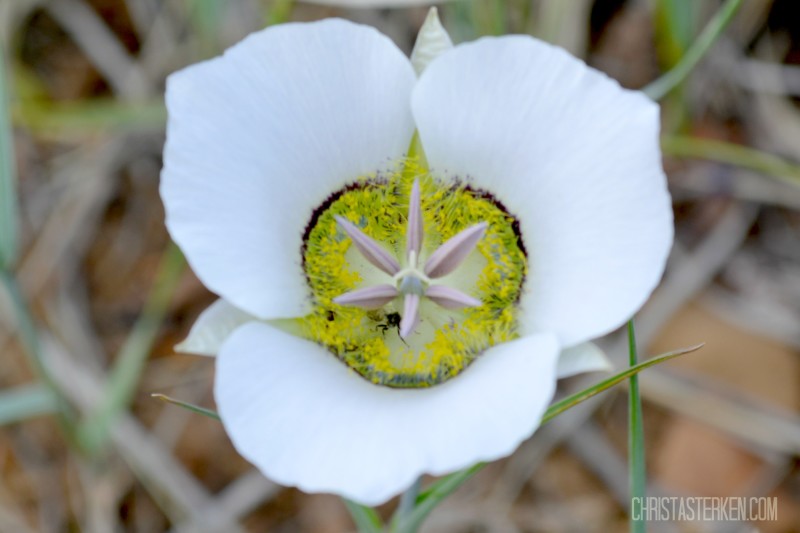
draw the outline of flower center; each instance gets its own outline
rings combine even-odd
[[[487,348],[517,337],[516,307],[528,265],[515,220],[493,197],[456,180],[446,181],[427,174],[412,161],[403,161],[395,170],[360,179],[330,197],[315,213],[304,234],[303,265],[312,294],[314,310],[302,320],[302,335],[322,345],[365,378],[377,384],[395,387],[422,387],[436,385],[460,373]]]

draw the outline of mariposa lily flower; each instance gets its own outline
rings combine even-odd
[[[201,315],[180,350],[217,356],[215,395],[221,419],[237,450],[273,480],[311,492],[334,492],[368,505],[384,502],[425,473],[437,475],[507,455],[533,433],[553,395],[557,378],[607,366],[605,358],[589,341],[622,325],[644,302],[661,277],[672,238],[672,212],[660,160],[658,107],[640,93],[629,91],[560,49],[526,36],[487,38],[453,47],[434,14],[426,21],[411,60],[377,30],[342,20],[278,25],[252,35],[220,56],[171,75],[166,92],[169,117],[162,190],[169,230],[201,281],[221,298]]]

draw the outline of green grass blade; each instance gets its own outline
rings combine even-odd
[[[463,1],[458,2],[448,2],[441,5],[440,10],[441,17],[454,43],[472,40],[478,36],[478,32],[473,23],[472,10],[473,12],[475,2]]]
[[[603,392],[635,375],[645,369],[662,363],[682,355],[698,350],[703,344],[694,346],[659,355],[641,363],[635,365],[597,384],[565,398],[551,405],[542,417],[542,425],[571,408]],[[466,469],[443,477],[433,483],[419,495],[415,511],[408,516],[407,521],[411,526],[418,527],[435,507],[482,468],[486,464],[480,463]],[[404,533],[415,529],[397,530]]]
[[[17,102],[13,110],[13,121],[38,137],[49,139],[73,139],[77,135],[94,135],[125,132],[129,131],[156,132],[164,129],[168,117],[163,101],[133,102],[123,102],[106,99],[65,103],[44,102],[39,100],[30,99]]]
[[[17,212],[16,178],[15,155],[13,147],[13,133],[9,111],[9,94],[10,82],[6,77],[4,49],[0,45],[0,268],[10,271],[16,261],[18,251],[17,232],[18,217]]]
[[[369,507],[361,505],[345,498],[341,498],[349,512],[360,533],[380,533],[384,530],[382,521],[375,510]]]
[[[663,136],[660,141],[664,153],[673,157],[703,159],[745,168],[755,172],[773,177],[791,185],[800,186],[800,166],[774,155],[740,145],[721,141],[685,136]]]
[[[294,0],[274,0],[266,13],[266,23],[268,26],[287,22],[291,17],[295,4]]]
[[[542,423],[546,422],[584,401],[605,391],[647,368],[660,364],[677,357],[700,349],[704,344],[697,345],[659,355],[645,361],[637,364],[597,384],[572,395],[553,404],[546,412],[542,419]]]
[[[700,35],[675,67],[659,78],[645,87],[643,91],[652,99],[659,100],[684,81],[691,71],[707,53],[730,22],[740,7],[743,0],[727,0],[703,30]]]
[[[459,471],[441,478],[435,482],[418,496],[416,505],[412,512],[406,514],[393,523],[391,533],[415,533],[430,513],[447,497],[485,466],[485,463],[479,463],[467,469]]]
[[[670,68],[676,65],[685,54],[691,43],[693,33],[695,8],[698,4],[693,0],[657,0],[654,9],[656,33],[656,43],[662,64]]]
[[[503,35],[506,31],[505,0],[473,0],[466,2],[454,2],[452,6],[456,8],[449,12],[454,14],[452,22],[449,15],[443,16],[448,22],[447,28],[452,27],[455,32],[450,36],[455,38],[455,42],[461,42],[462,33],[473,36]]]
[[[173,398],[163,394],[155,393],[150,395],[151,397],[186,409],[193,412],[220,421],[220,416],[215,411]]]
[[[125,410],[133,397],[146,360],[156,338],[168,305],[185,267],[185,261],[178,247],[171,244],[162,257],[155,283],[152,287],[143,311],[121,349],[110,373],[103,400],[93,412],[84,420],[79,429],[78,437],[80,442],[89,453],[95,453],[104,445],[108,437],[111,424],[118,414]]]
[[[223,18],[225,2],[221,2],[217,0],[190,0],[189,5],[189,19],[200,44],[202,56],[213,56],[219,47],[219,25]]]
[[[654,12],[655,38],[656,49],[659,63],[663,71],[667,71],[675,67],[684,56],[691,45],[695,35],[695,16],[698,10],[699,4],[693,0],[656,0]],[[690,112],[686,89],[685,85],[680,85],[671,93],[662,106],[662,131],[672,131],[684,129],[690,117]]]
[[[631,533],[646,533],[646,523],[641,512],[641,503],[646,493],[646,472],[644,442],[642,407],[639,389],[638,376],[634,374],[630,377],[629,394],[629,445],[628,449],[631,507],[632,513],[630,527]],[[638,363],[638,355],[635,336],[634,319],[630,319],[627,327],[629,346],[629,364],[633,369]],[[637,510],[632,509],[635,501]]]
[[[421,478],[417,478],[411,486],[402,494],[397,508],[391,520],[390,531],[408,531],[399,529],[405,520],[405,517],[411,514],[415,508],[419,499],[419,495],[421,486]]]
[[[41,384],[19,386],[13,389],[3,391],[0,395],[0,426],[26,420],[41,415],[57,413],[59,409],[58,399],[47,387]]]
[[[60,421],[64,429],[68,430],[69,435],[72,436],[72,426],[75,413],[63,397],[44,360],[37,330],[30,309],[17,281],[11,273],[0,269],[0,283],[5,288],[10,300],[16,322],[16,333],[29,360],[35,369],[42,384],[47,387],[52,395],[59,400]]]

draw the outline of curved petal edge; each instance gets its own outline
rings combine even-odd
[[[454,48],[434,60],[422,74],[412,96],[412,110],[432,174],[458,179],[491,194],[517,218],[530,265],[521,302],[521,332],[556,331],[562,346],[574,346],[618,328],[642,306],[662,277],[674,234],[671,201],[661,163],[659,107],[639,92],[622,89],[617,82],[558,48],[525,35],[481,39]]]
[[[564,349],[559,357],[557,367],[557,374],[559,379],[568,377],[582,373],[600,371],[609,371],[614,367],[604,352],[595,344],[590,342],[586,342],[569,348]]]
[[[215,395],[221,418],[236,449],[273,481],[307,491],[335,493],[367,505],[379,505],[408,487],[421,474],[443,475],[482,461],[494,460],[512,453],[535,430],[554,393],[559,346],[554,336],[545,334],[522,338],[490,349],[457,377],[430,389],[393,389],[368,383],[319,346],[261,323],[244,324],[226,341],[217,360]]]
[[[314,211],[329,196],[356,179],[376,173],[406,153],[414,130],[408,99],[416,77],[409,61],[392,41],[372,28],[336,18],[316,22],[275,25],[253,34],[225,52],[223,56],[188,67],[168,77],[166,100],[169,116],[160,191],[165,206],[167,229],[204,285],[239,308],[263,319],[299,317],[309,310],[309,293],[302,267],[302,237]]]
[[[175,351],[197,355],[216,356],[227,337],[240,326],[248,322],[258,319],[252,315],[237,308],[223,299],[218,299],[201,313],[191,328],[188,337],[174,347]]]

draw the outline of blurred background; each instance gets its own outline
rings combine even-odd
[[[16,260],[5,259],[0,311],[0,532],[343,532],[355,529],[337,497],[306,494],[272,484],[237,456],[218,422],[150,397],[156,392],[212,408],[213,360],[172,352],[201,310],[214,300],[187,268],[166,234],[158,188],[166,115],[163,104],[164,79],[171,71],[217,54],[250,32],[274,23],[339,16],[376,26],[409,53],[427,7],[313,5],[285,0],[0,0],[0,45],[5,65],[3,82],[13,127],[13,148],[0,163],[17,174],[16,192],[3,188],[0,234],[18,236]],[[778,521],[759,523],[655,523],[652,531],[800,531],[800,145],[800,3],[795,0],[746,0],[735,19],[685,83],[663,99],[664,152],[676,214],[677,237],[664,282],[636,319],[642,357],[705,341],[704,349],[641,374],[650,495],[777,496]],[[626,531],[628,510],[626,453],[627,411],[625,388],[620,386],[550,422],[511,457],[485,468],[433,513],[424,532]],[[631,88],[641,88],[675,65],[722,3],[712,0],[468,0],[440,5],[441,18],[457,43],[487,34],[528,33],[562,46]],[[624,340],[617,332],[601,342],[620,369],[628,359]],[[603,378],[597,373],[561,382],[562,393],[578,390]],[[380,508],[387,517],[397,503]]]

